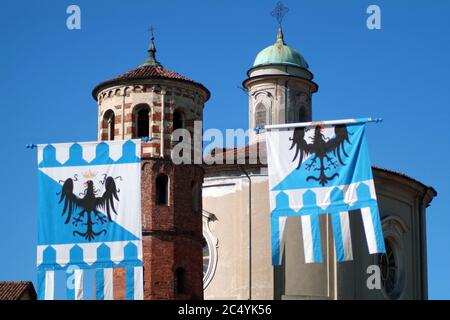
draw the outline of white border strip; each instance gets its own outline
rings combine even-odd
[[[113,268],[105,268],[104,270],[103,268],[104,278],[104,288],[103,286],[104,292],[104,300],[114,300],[113,289]]]
[[[340,217],[341,231],[344,250],[344,257],[345,261],[349,261],[353,260],[352,244],[351,235],[350,223],[349,219],[349,215],[348,211],[343,211],[345,212],[340,212]]]
[[[301,216],[302,231],[303,239],[304,251],[305,259],[305,263],[314,263],[314,258],[313,241],[312,232],[311,219],[309,215],[304,215],[306,216]]]
[[[54,270],[47,270],[45,273],[45,300],[54,300]]]
[[[143,267],[134,267],[134,300],[143,300]]]
[[[378,253],[378,251],[375,233],[371,212],[369,207],[365,207],[360,209],[366,236],[369,252],[371,254]]]
[[[83,269],[75,269],[74,272],[74,290],[75,300],[82,300],[84,299],[84,295],[83,284],[84,273]]]

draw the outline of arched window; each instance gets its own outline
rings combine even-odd
[[[178,111],[174,111],[173,116],[173,131],[174,131],[178,129],[182,129],[184,124],[182,114]],[[178,140],[175,140],[173,141],[177,143],[180,142],[184,139],[183,138],[181,135],[179,138],[178,136]],[[182,156],[182,153],[179,155]]]
[[[290,102],[288,106],[287,113],[287,117],[288,117],[287,121],[291,123],[300,122],[305,122],[310,121],[309,116],[310,118],[309,104],[310,106],[310,100],[308,95],[304,93],[297,93],[293,92],[290,98]]]
[[[178,111],[175,111],[173,114],[173,130],[179,129],[183,128],[183,118],[182,114]]]
[[[177,294],[182,294],[186,293],[186,286],[185,271],[183,268],[179,267],[180,268],[177,268],[175,272],[176,274],[176,290]]]
[[[114,140],[115,130],[115,116],[113,111],[111,110],[107,110],[104,115],[103,122],[103,129],[106,129],[106,136],[107,140]]]
[[[198,213],[200,209],[200,201],[201,201],[199,184],[197,182],[193,181],[191,184],[191,193],[192,205],[192,209],[193,213]]]
[[[149,136],[150,114],[150,109],[147,105],[143,105],[141,106],[137,106],[136,109],[137,111],[135,115],[136,117],[136,137],[138,138],[147,137]]]
[[[156,179],[156,204],[159,205],[168,205],[169,189],[168,180],[168,176],[166,175],[159,175]]]
[[[266,117],[266,107],[262,104],[261,103],[257,105],[255,109],[255,128],[264,126],[267,124]]]

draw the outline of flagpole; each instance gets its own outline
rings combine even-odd
[[[353,124],[364,123],[377,123],[382,122],[382,118],[359,118],[357,119],[350,119],[336,120],[326,121],[312,122],[290,123],[285,124],[267,125],[262,128],[258,128],[259,130],[263,129],[267,130],[278,129],[286,129],[304,127],[322,126],[331,125]]]
[[[37,148],[38,145],[36,144],[27,144],[24,146],[28,149],[33,149]],[[150,142],[154,139],[151,137],[141,137],[141,141],[144,142]],[[103,141],[99,141],[97,142],[101,142]]]

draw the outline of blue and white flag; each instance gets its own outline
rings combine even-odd
[[[37,266],[38,270],[38,295],[40,299],[54,299],[54,270],[65,270],[67,277],[67,299],[83,299],[83,269],[96,269],[96,299],[113,299],[113,268],[122,267],[126,269],[126,282],[127,299],[143,299],[142,262],[141,191],[141,170],[140,165],[141,143],[139,139],[126,141],[113,141],[38,145],[39,193]]]
[[[331,214],[337,261],[353,260],[349,215],[349,211],[360,209],[370,254],[385,252],[384,242],[368,150],[365,135],[365,123],[371,119],[355,119],[313,123],[302,123],[277,126],[266,126],[271,217],[272,262],[275,266],[281,264],[286,219],[290,216],[300,216],[303,238],[305,263],[322,263],[322,255],[319,214]]]

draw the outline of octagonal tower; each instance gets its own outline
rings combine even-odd
[[[137,68],[99,84],[93,89],[93,97],[98,103],[98,140],[106,140],[140,138],[148,137],[150,141],[142,143],[142,208],[144,275],[144,299],[203,299],[202,247],[203,243],[202,232],[201,187],[203,180],[203,170],[201,166],[188,164],[176,165],[172,162],[171,152],[177,141],[172,141],[172,131],[181,128],[187,129],[193,138],[195,121],[202,121],[204,104],[209,99],[210,93],[203,85],[165,68],[157,61],[154,40],[152,35],[146,61]],[[124,272],[118,271],[114,274],[115,298],[123,298],[125,294]]]

